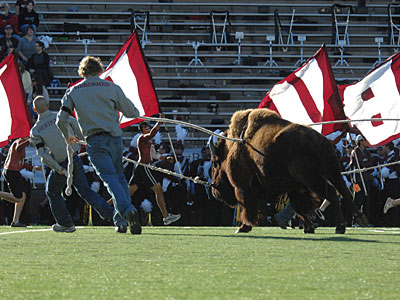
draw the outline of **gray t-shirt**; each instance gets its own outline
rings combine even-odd
[[[37,37],[34,36],[31,42],[25,36],[19,40],[17,51],[20,52],[29,60],[29,59],[35,52],[35,45],[38,40]]]
[[[67,159],[67,146],[64,138],[60,130],[56,124],[57,112],[47,111],[38,115],[38,120],[32,128],[30,134],[31,143],[35,145],[38,154],[46,165],[50,168],[59,171],[63,168],[59,165]],[[75,135],[78,139],[83,139],[83,136],[80,130],[77,120],[72,117],[68,117],[67,124],[68,122],[68,130],[72,130],[71,134]],[[76,144],[72,147],[75,151],[79,150],[80,144]]]
[[[57,124],[66,138],[68,138],[67,125],[66,121],[68,120],[69,112],[75,111],[78,122],[85,138],[93,134],[104,131],[116,137],[122,135],[122,131],[120,127],[118,110],[126,117],[131,118],[139,117],[139,111],[135,106],[125,95],[119,86],[109,81],[103,80],[96,76],[87,78],[67,90],[62,100],[62,107],[58,114]]]

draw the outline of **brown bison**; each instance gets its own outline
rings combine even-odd
[[[328,199],[334,211],[337,223],[336,233],[345,233],[345,221],[339,201],[338,195],[342,195],[342,207],[351,214],[352,208],[352,198],[341,176],[338,161],[334,150],[329,140],[310,127],[299,125],[280,118],[278,114],[267,109],[237,111],[232,117],[230,126],[226,133],[227,137],[244,139],[243,143],[220,139],[214,144],[210,141],[212,169],[211,173],[212,181],[212,193],[214,197],[233,207],[238,202],[243,206],[242,217],[243,224],[238,232],[249,232],[256,221],[259,207],[267,202],[274,203],[279,196],[287,193],[294,210],[304,220],[304,233],[314,233],[314,227],[309,218],[324,199]]]

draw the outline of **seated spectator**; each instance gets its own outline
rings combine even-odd
[[[14,33],[19,36],[18,22],[18,18],[16,14],[10,12],[9,10],[9,6],[7,2],[4,1],[0,3],[0,12],[1,10],[0,19],[0,34],[4,35],[5,33],[4,28],[5,30],[6,25],[12,25],[14,29]]]
[[[30,25],[32,26],[34,30],[34,34],[36,34],[37,28],[39,24],[39,17],[37,13],[34,9],[34,2],[31,0],[29,0],[21,11],[18,17],[18,23],[19,29],[21,32],[25,32],[27,27]]]
[[[31,104],[32,86],[32,81],[30,73],[26,70],[24,64],[21,62],[18,63],[18,64],[21,76],[23,86],[26,98],[29,104],[30,102]]]
[[[14,37],[13,36],[13,28],[10,24],[5,27],[5,36],[1,38],[0,39],[0,59],[2,60],[11,53],[15,50],[17,49],[19,41]]]
[[[49,86],[52,79],[52,73],[50,69],[49,59],[49,55],[45,51],[43,42],[37,40],[35,47],[35,52],[31,57],[28,62],[28,68],[33,76],[37,88],[36,92],[36,96],[42,95],[48,99],[48,93],[46,87]]]
[[[34,112],[32,102],[32,93],[33,89],[31,76],[30,74],[25,68],[24,64],[20,61],[18,64],[21,76],[22,82],[29,111],[32,119],[36,119],[37,114]]]
[[[27,4],[28,0],[17,0],[15,4],[15,12],[18,17],[20,13],[25,6]]]
[[[29,59],[35,52],[35,47],[36,43],[38,40],[36,36],[34,35],[34,31],[33,27],[29,25],[26,30],[26,34],[23,36],[19,42],[17,52],[20,59],[24,64],[26,68]]]

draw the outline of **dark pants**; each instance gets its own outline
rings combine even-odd
[[[106,201],[93,191],[90,189],[84,172],[82,163],[79,157],[76,154],[73,158],[73,185],[79,196],[95,209],[103,218],[111,220],[113,217],[113,209]],[[58,224],[69,227],[74,225],[72,218],[68,212],[62,192],[66,184],[66,177],[53,170],[52,169],[47,179],[46,189],[46,193],[50,200],[50,208],[55,219]],[[67,166],[67,161],[61,164],[65,169]]]

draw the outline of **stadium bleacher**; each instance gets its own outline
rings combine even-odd
[[[131,1],[65,1],[49,0],[36,2],[36,11],[42,16],[37,35],[49,35],[53,40],[47,50],[52,60],[52,69],[59,83],[49,88],[51,95],[51,109],[59,109],[60,101],[68,83],[78,80],[77,64],[85,54],[101,57],[104,64],[109,64],[136,25],[151,70],[156,90],[163,110],[168,118],[178,118],[204,127],[211,130],[226,128],[233,112],[239,109],[254,108],[274,84],[289,74],[319,49],[322,44],[326,44],[337,82],[352,82],[361,78],[379,62],[392,55],[398,48],[398,30],[392,26],[388,14],[388,4],[381,1],[359,1],[287,1],[273,2],[256,0],[250,1],[189,1],[167,0],[135,2]],[[202,147],[208,138],[206,134],[190,130],[187,139],[188,147]],[[125,134],[127,141],[134,134],[128,130]],[[218,104],[218,110],[212,110],[208,106]],[[345,40],[342,50],[339,44]],[[173,125],[168,125],[173,134]],[[395,14],[392,23],[396,24]],[[15,2],[9,2],[11,8]]]

